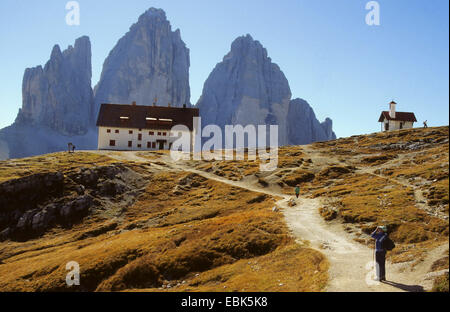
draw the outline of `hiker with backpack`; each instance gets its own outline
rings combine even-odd
[[[386,281],[385,266],[386,252],[392,250],[395,246],[394,242],[390,239],[388,235],[386,226],[378,226],[375,231],[370,236],[376,240],[375,245],[375,265],[376,269],[377,281]]]

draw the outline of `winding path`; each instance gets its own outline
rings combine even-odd
[[[162,166],[149,159],[138,156],[136,152],[115,152],[93,151],[121,161],[125,160],[149,164],[157,168],[167,170],[179,170],[194,173],[209,179],[255,192],[263,193],[280,199],[276,204],[283,213],[287,224],[292,234],[300,244],[306,244],[324,254],[330,262],[329,281],[326,291],[343,292],[369,292],[420,291],[431,289],[432,279],[426,280],[425,278],[429,268],[434,261],[442,257],[442,253],[448,248],[448,244],[444,244],[435,250],[431,251],[428,257],[411,271],[408,263],[398,264],[387,264],[387,283],[380,283],[373,280],[373,250],[354,241],[352,237],[344,230],[342,225],[336,221],[332,222],[325,222],[318,211],[322,204],[320,199],[301,198],[296,200],[296,205],[291,208],[288,204],[292,197],[281,193],[273,188],[260,186],[253,180],[234,181],[203,171],[194,169],[183,163],[179,162],[175,163],[169,156],[163,156],[163,161],[168,167]]]

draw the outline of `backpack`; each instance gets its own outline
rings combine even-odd
[[[386,251],[390,251],[394,249],[395,247],[395,243],[391,240],[389,236],[387,236],[383,241],[382,246],[383,244],[383,249],[388,250]]]

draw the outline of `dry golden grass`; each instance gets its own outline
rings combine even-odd
[[[327,275],[322,273],[328,271],[328,263],[320,253],[300,247],[294,243],[279,248],[270,254],[250,259],[245,259],[204,272],[195,277],[188,283],[182,284],[171,291],[198,291],[215,292],[219,291],[230,292],[242,291],[251,292],[297,292],[301,291],[312,292],[322,291],[327,283]],[[156,289],[144,289],[147,291],[153,291]]]
[[[69,173],[81,167],[90,167],[110,164],[114,162],[114,160],[106,156],[96,154],[87,152],[78,152],[74,153],[60,152],[57,153],[20,159],[16,159],[0,161],[0,183],[8,180],[22,177],[38,173],[60,171],[65,173]]]
[[[449,292],[449,273],[446,273],[435,279],[434,284],[432,290],[434,292]]]
[[[449,255],[449,250],[448,250],[444,253],[447,255],[443,257],[434,262],[432,266],[430,271],[433,272],[440,271],[448,268],[449,266],[449,258],[448,253]]]
[[[448,195],[449,191],[448,168],[448,127],[408,130],[342,139],[334,142],[317,143],[313,145],[318,153],[325,154],[331,148],[339,154],[347,156],[338,160],[356,169],[347,174],[332,179],[316,179],[306,187],[313,197],[333,198],[332,207],[324,207],[320,212],[325,219],[341,218],[343,222],[356,224],[367,235],[379,224],[387,225],[393,239],[398,247],[389,253],[393,262],[419,261],[433,248],[448,240],[449,231],[448,214]],[[374,148],[399,143],[404,144],[418,142],[430,144],[418,149],[409,150],[381,151]],[[447,215],[447,219],[443,219],[423,209],[423,205]],[[423,194],[423,200],[416,194],[419,189]],[[358,238],[362,242],[370,242],[370,240]]]
[[[314,175],[314,174],[309,171],[300,169],[297,169],[289,174],[289,175],[284,177],[281,181],[288,186],[292,188],[293,187],[300,184],[309,182],[313,180],[315,176]]]
[[[448,127],[423,129],[411,129],[345,138],[332,141],[315,143],[307,147],[297,146],[283,147],[279,149],[279,167],[270,175],[262,175],[255,166],[249,174],[257,174],[261,185],[265,187],[271,184],[280,186],[283,193],[293,195],[294,185],[300,185],[302,195],[326,198],[328,203],[318,212],[327,220],[339,219],[357,225],[366,236],[356,238],[362,242],[371,242],[367,235],[379,224],[387,224],[398,246],[391,254],[395,262],[412,259],[414,255],[424,256],[428,249],[438,245],[448,239],[448,221],[424,210],[424,206],[448,217],[449,205],[448,199],[449,189]],[[242,169],[253,164],[247,162],[198,162],[196,168],[233,179],[243,179]]]
[[[334,141],[322,142],[312,144],[312,147],[319,149],[325,149],[343,155],[349,155],[353,154],[358,155],[368,154],[367,156],[376,152],[380,152],[376,145],[381,143],[384,147],[390,144],[406,143],[431,142],[444,145],[448,145],[448,142],[442,143],[449,137],[449,126],[443,127],[436,127],[424,129],[422,128],[409,129],[387,132],[379,132],[368,135],[354,136],[346,138],[342,138]],[[395,154],[410,153],[410,150],[394,149]],[[385,155],[390,155],[391,151],[383,151]]]
[[[210,291],[237,290],[321,291],[326,283],[328,263],[320,253],[307,248],[299,248],[289,234],[281,214],[271,211],[275,200],[269,196],[248,191],[205,179],[197,175],[168,170],[147,173],[148,185],[146,191],[118,218],[110,220],[92,214],[71,229],[55,228],[40,238],[21,243],[17,242],[0,242],[0,291],[69,291],[65,283],[67,261],[78,261],[81,269],[81,286],[73,290],[94,291],[122,291],[129,290],[160,291],[163,285],[172,284],[171,290]],[[145,173],[145,166],[130,163],[129,168]],[[259,262],[259,267],[245,265],[250,262]],[[221,285],[217,285],[211,279],[222,279]]]

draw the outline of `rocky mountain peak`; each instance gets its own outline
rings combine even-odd
[[[226,125],[278,125],[279,136],[278,141],[279,145],[294,144],[306,144],[320,140],[326,141],[335,138],[332,128],[331,119],[327,119],[321,124],[317,119],[312,109],[306,101],[299,99],[291,100],[291,91],[287,79],[277,64],[273,63],[266,50],[260,42],[253,39],[251,35],[247,34],[236,39],[232,42],[230,52],[226,54],[221,63],[217,64],[205,83],[202,95],[197,104],[204,124],[216,124],[222,127]]]
[[[50,60],[59,59],[62,57],[62,53],[60,48],[58,44],[55,44],[53,48],[51,53]]]
[[[93,119],[93,96],[91,86],[91,46],[88,36],[77,39],[74,46],[70,46],[62,52],[58,44],[53,47],[49,60],[44,67],[40,66],[25,69],[22,90],[23,100],[22,107],[16,119],[16,123],[23,123],[44,126],[66,135],[78,135],[85,134],[92,125]]]
[[[140,105],[151,105],[156,97],[158,105],[165,106],[169,103],[175,107],[180,107],[184,104],[190,105],[189,68],[190,64],[189,51],[181,38],[179,30],[172,31],[170,23],[166,18],[165,12],[160,9],[151,8],[139,17],[138,22],[132,25],[128,33],[123,36],[112,50],[104,63],[101,78],[95,89],[95,99],[97,112],[101,103],[127,104],[135,101]]]
[[[216,67],[205,82],[203,93],[197,105],[200,109],[200,113],[205,123],[216,124],[222,126],[229,124],[253,125],[272,124],[279,124],[279,144],[287,144],[285,121],[287,114],[291,93],[287,79],[276,64],[272,63],[271,59],[267,56],[267,50],[249,35],[236,38],[231,45],[230,51]]]
[[[149,8],[145,13],[140,16],[139,21],[141,21],[141,19],[146,19],[146,18],[150,19],[154,19],[167,20],[165,11],[164,10],[152,7],[153,8]]]
[[[252,55],[260,53],[265,57],[267,57],[267,51],[262,45],[259,41],[253,39],[251,35],[247,34],[248,35],[238,37],[233,41],[231,45],[231,49],[230,53],[234,53],[238,55]]]
[[[330,118],[326,118],[324,122],[320,123],[317,118],[312,108],[307,101],[297,98],[290,101],[287,123],[287,128],[289,140],[289,143],[293,145],[300,145],[307,144],[318,141],[326,141],[336,139],[336,136],[332,129],[332,121]]]

